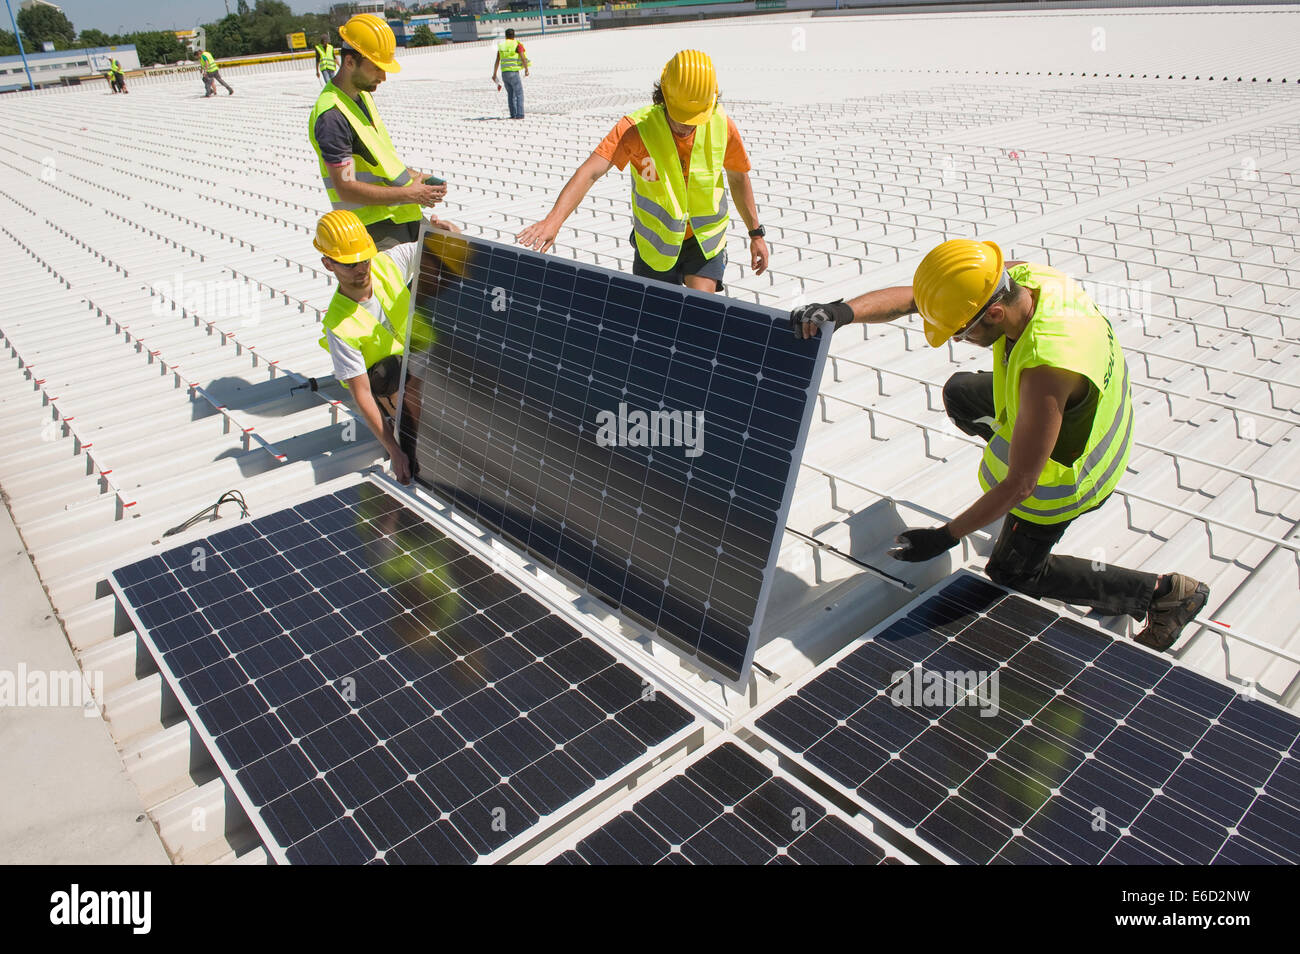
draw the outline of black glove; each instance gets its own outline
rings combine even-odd
[[[890,555],[897,560],[917,563],[931,560],[957,545],[960,540],[953,538],[946,525],[942,527],[906,530],[896,538],[897,546],[889,551]]]
[[[796,338],[802,339],[802,327],[806,322],[815,324],[820,328],[824,324],[833,323],[833,330],[837,330],[844,325],[853,322],[852,308],[841,299],[830,303],[812,303],[799,306],[791,312],[790,320],[792,329]]]

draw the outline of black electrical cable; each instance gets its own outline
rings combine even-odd
[[[202,521],[205,517],[214,520],[218,517],[220,508],[224,503],[231,502],[238,504],[241,510],[241,520],[251,515],[242,492],[235,489],[222,494],[214,505],[206,508],[179,525],[165,532],[162,537],[168,537],[184,531]]]

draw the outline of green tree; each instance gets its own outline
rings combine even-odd
[[[34,48],[38,50],[43,42],[54,42],[56,49],[73,48],[76,38],[76,28],[61,11],[53,7],[41,5],[31,7],[19,10],[16,16],[17,24],[29,49]]]
[[[141,66],[175,63],[188,57],[187,49],[172,32],[159,31],[130,34],[125,42],[135,44]]]
[[[253,52],[241,18],[234,13],[215,23],[205,25],[207,40],[207,50],[218,58],[241,56]]]
[[[408,46],[415,47],[422,47],[434,45],[438,44],[438,39],[427,24],[422,24],[415,31],[412,37],[408,42]]]
[[[0,29],[0,56],[7,55],[16,55],[20,52],[15,34],[6,30]]]
[[[115,45],[113,37],[106,33],[100,30],[94,28],[81,31],[77,39],[78,45],[84,47],[102,47]]]

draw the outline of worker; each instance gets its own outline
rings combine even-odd
[[[614,164],[621,170],[631,164],[633,274],[709,292],[721,291],[726,264],[726,235],[729,219],[727,187],[749,231],[751,268],[759,276],[767,269],[769,254],[748,174],[750,163],[736,126],[718,104],[719,95],[713,62],[705,52],[690,50],[677,53],[664,68],[649,105],[622,118],[567,183],[546,218],[520,231],[516,241],[544,253],[554,245],[559,229],[594,184]]]
[[[325,86],[332,82],[337,68],[336,57],[336,52],[327,34],[321,34],[320,42],[315,45],[315,64],[317,79],[323,79]]]
[[[505,31],[505,39],[499,42],[492,77],[492,81],[496,83],[499,69],[502,81],[497,83],[499,91],[503,82],[506,89],[510,119],[524,119],[523,98],[523,85],[519,73],[522,66],[525,77],[529,75],[530,64],[523,45],[515,39],[515,30],[511,28]]]
[[[110,59],[110,75],[114,93],[119,92],[125,94],[129,92],[126,88],[123,68],[117,58]]]
[[[229,95],[233,95],[233,90],[224,80],[221,76],[218,64],[212,54],[207,51],[201,51],[200,56],[201,69],[206,90],[205,97],[216,95],[216,84],[220,83],[227,91]]]
[[[407,166],[398,156],[371,94],[390,74],[401,70],[395,58],[396,38],[386,22],[374,14],[353,15],[339,30],[342,40],[335,79],[322,89],[310,114],[308,126],[309,139],[317,155],[321,177],[333,208],[355,211],[381,251],[418,239],[421,221],[421,206],[432,207],[446,196],[446,183],[426,183],[427,175]]]
[[[391,247],[387,252],[380,252],[360,219],[350,210],[334,210],[319,219],[313,246],[322,254],[322,264],[339,282],[324,318],[325,334],[318,343],[330,353],[335,378],[348,388],[364,421],[380,442],[391,459],[394,474],[401,483],[409,483],[413,476],[415,423],[419,414],[419,380],[409,377],[404,395],[398,395],[408,319],[411,314],[409,285],[416,272],[420,257],[418,243],[413,241]],[[413,349],[429,346],[428,326],[418,317],[410,335]],[[394,435],[393,421],[399,399],[403,401],[401,440]]]
[[[1156,651],[1167,651],[1208,600],[1209,587],[1182,573],[1158,575],[1050,553],[1069,524],[1104,504],[1125,472],[1133,441],[1133,407],[1126,361],[1109,321],[1074,280],[1048,266],[1005,259],[996,243],[959,239],[942,243],[922,259],[911,284],[869,292],[848,302],[816,303],[795,308],[790,317],[797,337],[812,337],[824,325],[886,322],[919,311],[928,343],[936,348],[953,339],[993,349],[993,372],[955,373],[944,385],[943,398],[948,417],[964,432],[987,441],[978,474],[983,496],[944,526],[903,531],[890,554],[902,561],[921,562],[937,558],[975,530],[1005,518],[985,570],[993,581],[1031,596],[1090,607],[1109,616],[1125,614],[1147,622],[1135,640]]]

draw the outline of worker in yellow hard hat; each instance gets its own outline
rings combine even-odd
[[[978,475],[984,495],[943,527],[905,530],[891,554],[902,561],[919,562],[936,558],[974,531],[1005,517],[985,571],[993,581],[1033,596],[1091,607],[1107,615],[1129,615],[1147,623],[1135,640],[1158,651],[1168,650],[1209,598],[1209,587],[1182,573],[1158,575],[1050,553],[1073,520],[1101,506],[1116,488],[1125,470],[1133,442],[1134,413],[1126,361],[1109,321],[1075,280],[1045,265],[1005,260],[1001,249],[992,242],[959,239],[941,243],[923,258],[910,285],[872,291],[851,300],[803,305],[790,314],[796,337],[812,337],[826,324],[835,329],[852,322],[883,323],[919,311],[928,343],[937,348],[952,340],[993,349],[993,372],[957,372],[944,384],[943,399],[948,416],[963,432],[987,440]]]
[[[422,206],[432,207],[446,196],[446,185],[441,179],[411,168],[399,157],[371,95],[390,73],[401,71],[395,59],[396,40],[387,22],[372,14],[358,14],[338,29],[343,43],[338,52],[338,72],[320,93],[308,120],[309,139],[318,157],[321,177],[333,209],[354,211],[381,250],[418,239]]]
[[[612,166],[631,167],[634,274],[706,291],[720,291],[727,261],[726,244],[729,219],[728,189],[750,234],[750,265],[756,275],[767,269],[769,253],[749,177],[750,163],[736,126],[720,107],[717,80],[712,60],[704,52],[689,50],[677,53],[665,67],[653,91],[652,104],[623,117],[569,180],[545,219],[520,231],[518,242],[544,252],[553,247],[560,228],[592,186]]]
[[[330,353],[335,378],[348,388],[361,415],[392,460],[394,475],[404,484],[411,480],[414,467],[414,438],[420,403],[420,381],[408,377],[404,394],[398,394],[409,319],[411,314],[409,285],[420,264],[419,242],[403,243],[381,253],[358,216],[349,210],[335,210],[320,217],[313,245],[322,254],[322,263],[339,282],[323,321],[325,333],[318,343]],[[410,334],[412,349],[426,349],[431,341],[431,330],[418,316]],[[394,436],[393,421],[399,401],[403,403],[401,438]]]

